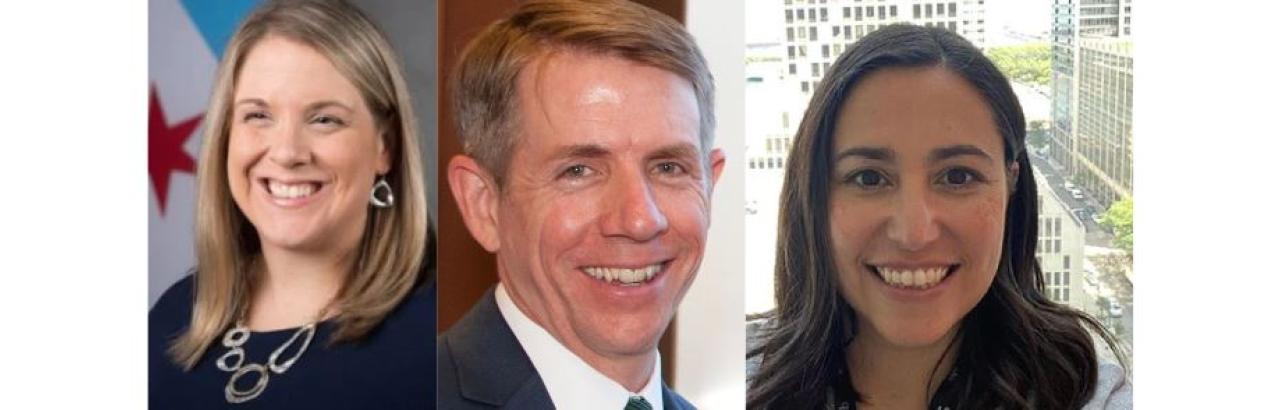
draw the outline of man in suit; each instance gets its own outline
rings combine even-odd
[[[447,172],[451,189],[471,235],[497,258],[499,284],[437,341],[439,408],[682,409],[694,407],[663,385],[657,343],[698,271],[709,225],[711,191],[725,163],[723,152],[714,148],[713,82],[705,61],[690,35],[674,19],[624,0],[569,1],[551,0],[524,3],[513,15],[488,27],[467,47],[455,72],[453,98],[465,153],[451,159]]]

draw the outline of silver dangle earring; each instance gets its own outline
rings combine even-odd
[[[393,206],[395,202],[395,200],[392,189],[385,179],[385,176],[379,176],[370,193],[370,203],[377,208],[389,208]],[[382,191],[384,198],[380,198],[379,192]]]

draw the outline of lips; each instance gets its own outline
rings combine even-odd
[[[590,266],[581,268],[581,270],[597,280],[603,281],[612,284],[616,284],[624,286],[637,286],[650,281],[662,270],[667,263],[663,262],[648,265],[636,268],[601,266]]]
[[[899,267],[884,265],[867,265],[868,269],[873,272],[885,283],[892,287],[919,290],[925,290],[937,286],[960,266],[957,264],[944,265],[923,266],[911,267]]]

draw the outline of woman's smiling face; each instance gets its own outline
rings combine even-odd
[[[887,68],[869,74],[856,85],[840,109],[834,132],[829,206],[831,247],[838,272],[839,292],[857,313],[859,335],[875,337],[895,346],[918,347],[948,342],[963,317],[980,301],[993,282],[1001,256],[1010,182],[1019,171],[1006,165],[1002,141],[989,107],[977,89],[959,75],[941,66],[912,68]]]
[[[247,53],[239,72],[234,93],[227,162],[229,186],[236,204],[257,230],[263,247],[305,252],[347,252],[359,242],[368,212],[368,198],[376,176],[389,170],[389,156],[378,133],[378,127],[359,91],[326,57],[311,47],[280,36],[266,36]]]

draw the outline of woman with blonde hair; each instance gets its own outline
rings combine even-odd
[[[168,289],[150,312],[150,403],[153,408],[337,408],[423,408],[434,403],[434,258],[415,121],[401,68],[385,37],[367,17],[350,5],[334,1],[275,1],[258,8],[236,30],[221,61],[206,118],[197,179],[196,267],[193,274]]]

